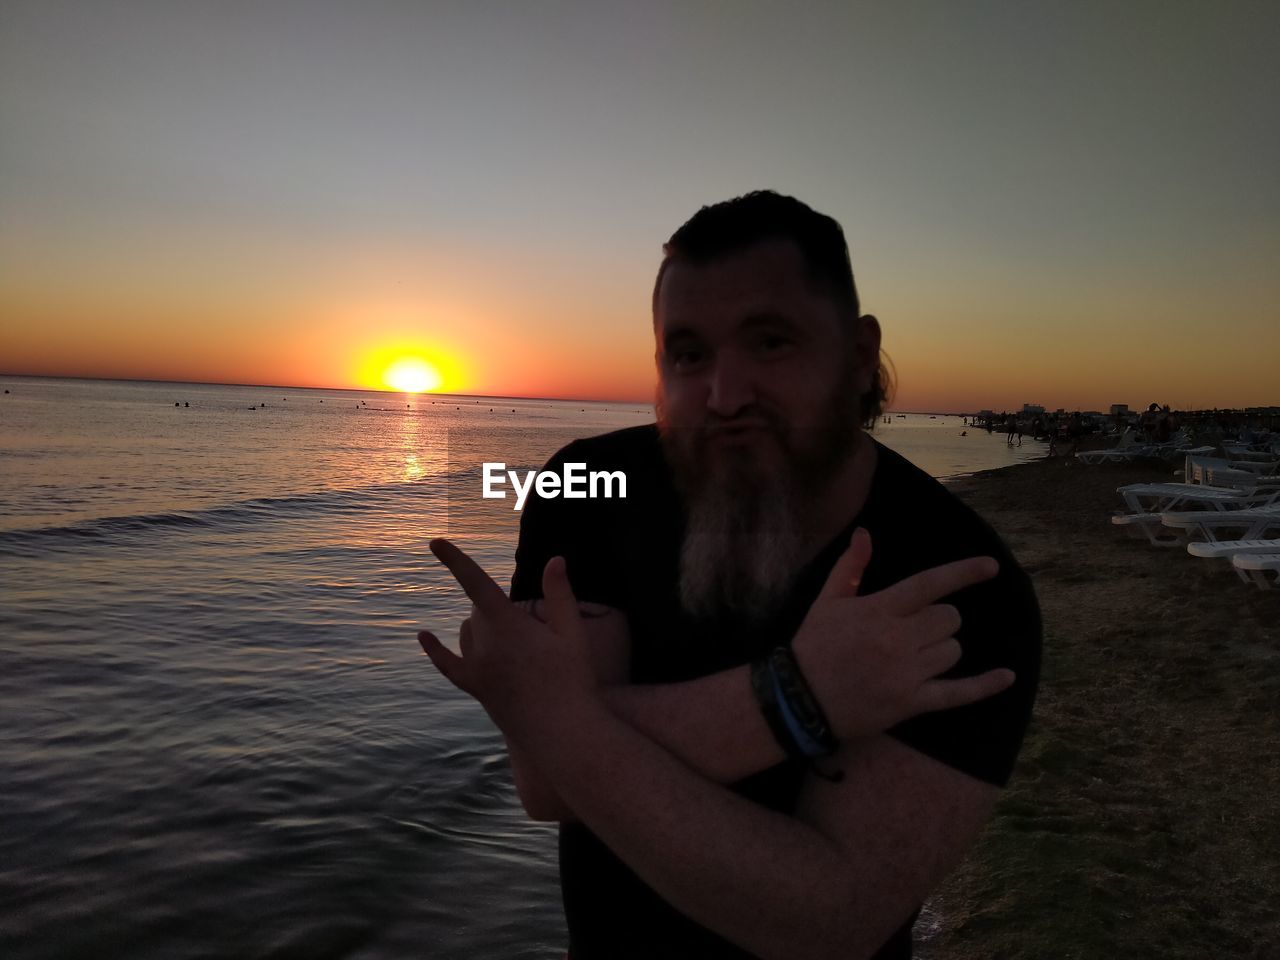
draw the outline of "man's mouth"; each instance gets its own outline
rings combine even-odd
[[[726,438],[730,439],[747,437],[748,438],[773,433],[773,427],[767,420],[753,418],[715,424],[704,429],[704,436],[710,439]]]

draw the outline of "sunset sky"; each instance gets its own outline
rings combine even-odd
[[[700,206],[764,186],[795,195],[844,224],[865,310],[878,315],[900,382],[896,409],[964,411],[1035,404],[1082,409],[1156,401],[1182,407],[1280,404],[1280,5],[1273,2],[861,3],[786,6],[772,3],[0,2],[0,373],[376,388],[391,362],[417,356],[438,368],[444,391],[647,401],[653,381],[649,296],[664,239]]]

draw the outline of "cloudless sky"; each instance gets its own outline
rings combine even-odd
[[[649,296],[663,240],[701,205],[766,186],[796,196],[844,224],[865,309],[878,315],[900,382],[897,409],[961,410],[1161,403],[1184,407],[1280,404],[1280,5],[1273,2],[976,2],[826,3],[20,2],[0,0],[0,372],[332,386],[376,386],[391,359],[418,354],[440,367],[445,389],[498,394],[649,399],[653,381]]]

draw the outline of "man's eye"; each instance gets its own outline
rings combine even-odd
[[[705,351],[698,349],[680,349],[672,352],[671,361],[674,368],[679,371],[685,371],[696,367],[706,359]]]
[[[761,353],[768,354],[776,354],[784,351],[793,345],[794,341],[790,338],[779,335],[764,335],[757,339],[757,348]]]

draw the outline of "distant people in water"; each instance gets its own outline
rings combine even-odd
[[[1023,432],[1020,420],[1015,414],[1008,418],[1008,429],[1007,444],[1012,447],[1015,442],[1015,436],[1017,447],[1022,445]]]

